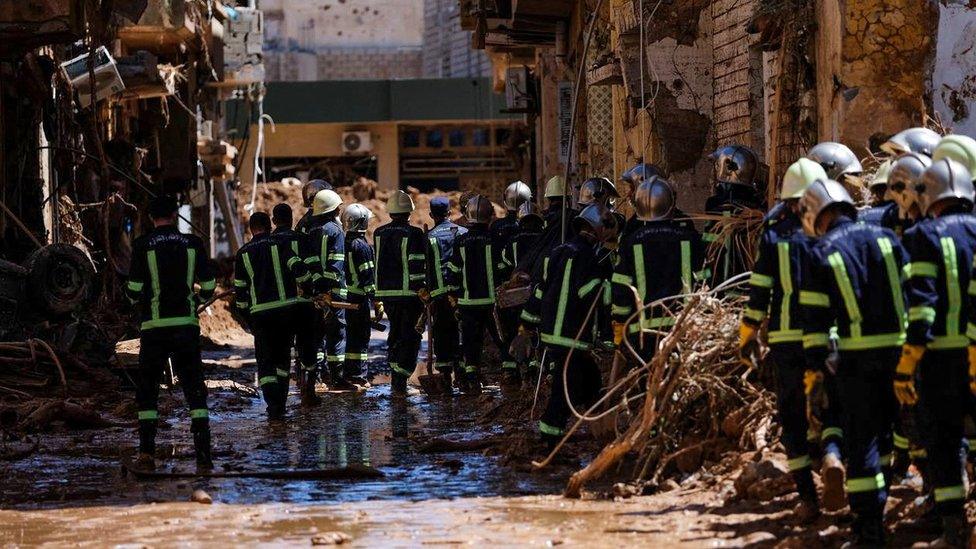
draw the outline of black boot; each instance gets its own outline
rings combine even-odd
[[[316,374],[316,370],[305,370],[301,388],[301,405],[306,407],[319,405],[321,402],[321,398],[315,393]]]
[[[209,425],[196,427],[193,430],[193,438],[196,462],[198,472],[208,472],[212,470],[213,466],[211,444],[211,435]]]
[[[157,419],[139,420],[139,453],[135,465],[138,469],[143,470],[151,471],[155,470],[155,463],[154,459],[155,453],[155,440],[157,429]]]
[[[449,368],[438,369],[439,381],[438,382],[442,389],[442,394],[447,395],[452,395],[453,391],[453,381],[452,370]]]
[[[521,382],[519,371],[513,368],[504,368],[502,374],[500,384],[505,387],[518,387]]]
[[[856,517],[852,525],[851,539],[842,545],[842,549],[855,548],[884,548],[886,543],[884,527],[881,517],[872,518]]]
[[[400,398],[407,396],[407,385],[408,377],[399,373],[395,372],[391,374],[391,392],[392,396]]]

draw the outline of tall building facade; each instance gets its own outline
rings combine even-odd
[[[478,77],[491,75],[491,67],[487,54],[482,50],[476,50],[471,47],[471,31],[461,30],[459,16],[459,6],[457,0],[425,0],[423,13],[424,23],[422,66],[424,76],[430,78]]]

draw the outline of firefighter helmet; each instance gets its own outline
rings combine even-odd
[[[387,209],[389,214],[409,214],[415,209],[414,202],[409,194],[401,190],[397,190],[391,195],[387,201]]]
[[[916,153],[931,157],[935,149],[941,140],[941,136],[936,132],[930,129],[922,127],[915,127],[901,131],[889,138],[886,142],[881,145],[882,150],[894,156],[900,155],[906,153]]]
[[[821,142],[810,149],[805,157],[821,164],[830,180],[841,181],[843,177],[847,175],[856,176],[863,172],[863,168],[858,158],[850,148],[840,143],[832,142]]]
[[[583,207],[587,206],[594,203],[600,203],[610,207],[614,199],[619,198],[619,194],[613,182],[604,177],[594,177],[586,180],[580,188],[579,193],[578,204]]]
[[[517,219],[520,223],[524,219],[530,217],[534,217],[544,221],[539,208],[533,201],[529,200],[522,203],[519,207],[517,213]]]
[[[949,158],[958,162],[965,166],[974,177],[976,177],[976,140],[968,136],[955,134],[946,136],[942,139],[934,150],[932,157],[934,161],[940,160],[944,158]]]
[[[873,188],[879,186],[888,186],[890,172],[893,160],[889,159],[880,164],[869,184],[869,188]]]
[[[974,189],[971,172],[962,164],[947,157],[936,161],[923,172],[918,186],[923,189],[920,193],[919,202],[922,213],[926,215],[935,204],[944,201],[957,201],[968,204],[971,209],[974,199]]]
[[[922,173],[931,165],[930,157],[917,153],[906,153],[895,159],[888,176],[888,187],[892,197],[898,205],[901,213],[906,216],[913,206],[918,205],[919,198],[918,193],[918,187]]]
[[[802,195],[800,202],[801,221],[805,232],[810,236],[819,236],[823,234],[818,231],[818,221],[823,214],[830,209],[838,208],[846,210],[852,217],[856,216],[856,207],[850,195],[843,185],[834,180],[826,179],[818,179],[809,185]]]
[[[367,228],[369,219],[372,217],[372,212],[365,206],[359,203],[354,203],[345,208],[341,215],[341,219],[344,229],[348,232],[365,232]]]
[[[654,177],[640,183],[635,193],[634,202],[637,218],[642,221],[654,221],[669,218],[675,206],[675,193],[670,183],[661,177]]]
[[[728,145],[718,149],[709,156],[715,163],[715,178],[718,183],[735,184],[744,185],[755,188],[759,172],[759,158],[753,150],[747,147],[739,145]]]
[[[604,241],[612,234],[614,225],[616,221],[613,216],[611,211],[603,204],[596,202],[585,207],[573,220],[573,227],[577,232],[581,233],[585,232],[594,235],[600,242]]]
[[[665,177],[664,172],[656,165],[647,163],[643,163],[632,167],[621,175],[621,180],[628,182],[635,186],[648,179],[656,177]]]
[[[547,182],[545,189],[545,198],[560,198],[566,196],[566,185],[564,177],[557,175],[550,178]]]
[[[321,179],[314,179],[307,182],[302,189],[303,203],[306,208],[311,207],[314,199],[318,192],[324,190],[334,190],[333,186],[329,183]]]
[[[789,167],[785,174],[780,192],[780,200],[798,199],[802,196],[807,187],[815,181],[819,179],[828,179],[826,172],[820,164],[808,158],[800,158]]]
[[[506,189],[504,195],[504,205],[506,210],[515,212],[524,202],[532,200],[532,192],[528,185],[521,181],[517,181],[510,184]]]
[[[491,222],[494,217],[494,207],[489,199],[481,195],[475,195],[469,199],[465,207],[465,216],[471,223],[478,224],[487,224]]]
[[[336,192],[330,189],[326,189],[318,192],[314,197],[312,205],[313,211],[313,215],[320,215],[333,212],[342,204],[342,199]]]

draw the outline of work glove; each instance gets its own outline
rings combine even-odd
[[[374,301],[373,304],[374,315],[377,322],[382,320],[385,314],[385,309],[382,302]]]
[[[420,288],[417,292],[418,297],[425,303],[429,302],[431,298],[430,292],[425,288]]]
[[[971,392],[976,396],[976,345],[970,345],[968,348],[969,379],[969,384]]]
[[[613,336],[613,341],[615,345],[619,347],[622,343],[624,339],[625,335],[625,331],[626,325],[621,322],[612,322]]]
[[[759,350],[758,337],[758,327],[742,321],[739,328],[739,345],[738,343],[740,362],[749,367],[754,367],[752,355],[757,354]]]
[[[457,306],[458,301],[455,295],[448,295],[447,299],[449,303],[452,308],[456,308]]]
[[[893,385],[896,397],[900,404],[907,406],[914,406],[918,401],[918,397],[916,391],[914,378],[917,367],[925,351],[924,346],[918,345],[905,344],[902,349],[902,353],[897,366]]]
[[[510,345],[509,352],[514,359],[519,362],[526,362],[531,356],[534,345],[534,341],[536,337],[536,332],[520,324],[517,334]]]
[[[810,369],[806,369],[804,373],[803,383],[804,387],[804,394],[809,397],[822,385],[824,377],[822,371]]]

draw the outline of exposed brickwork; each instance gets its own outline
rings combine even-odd
[[[713,122],[717,144],[738,143],[752,147],[763,155],[763,143],[755,131],[757,121],[756,112],[762,113],[761,95],[756,99],[756,88],[753,84],[761,69],[755,61],[750,50],[750,36],[746,31],[747,25],[754,12],[756,0],[715,0],[711,5],[713,24],[713,67],[714,89],[713,103],[714,107]]]
[[[327,48],[314,53],[298,52],[272,52],[265,55],[268,81],[282,80],[295,81],[326,80],[345,80],[394,79],[417,78],[421,76],[421,48]]]

